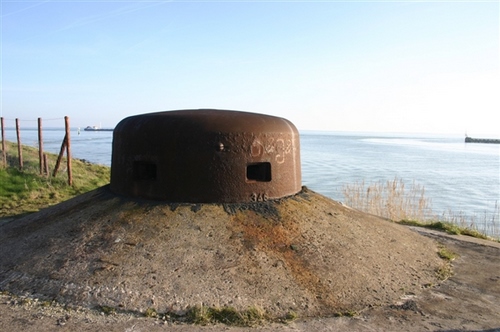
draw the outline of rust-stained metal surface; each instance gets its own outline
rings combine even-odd
[[[208,109],[192,110],[168,111],[131,116],[121,121],[114,129],[111,177],[111,191],[122,195],[174,202],[203,203],[227,203],[261,201],[293,195],[301,190],[300,145],[299,134],[295,126],[288,120],[272,116],[246,112]]]

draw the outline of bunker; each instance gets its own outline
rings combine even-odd
[[[267,115],[244,112],[208,109],[161,112],[132,116],[121,121],[114,130],[112,159],[111,190],[116,193],[132,197],[140,197],[171,202],[208,203],[225,203],[261,201],[289,196],[298,193],[301,189],[300,148],[299,134],[295,126],[286,119]]]
[[[213,307],[230,307],[240,311],[258,307],[273,319],[297,314],[301,316],[329,316],[397,303],[406,294],[417,294],[427,285],[438,282],[436,272],[443,264],[437,253],[437,243],[403,226],[353,209],[309,189],[301,186],[299,135],[294,125],[287,120],[272,116],[242,112],[202,109],[143,114],[123,119],[115,129],[113,142],[111,183],[51,207],[0,224],[0,290],[77,307],[110,308],[118,312],[143,313],[154,311],[174,317],[184,317],[198,306]]]

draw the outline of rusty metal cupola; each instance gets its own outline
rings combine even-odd
[[[240,203],[275,199],[295,194],[301,190],[300,145],[299,134],[295,126],[286,119],[267,115],[245,112],[209,109],[156,112],[133,116],[123,119],[114,129],[111,174],[111,190],[116,193],[131,197],[136,197],[173,202],[196,203]]]

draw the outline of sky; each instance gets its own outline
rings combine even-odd
[[[11,127],[15,118],[34,127],[39,116],[47,126],[64,126],[63,116],[69,116],[71,126],[99,125],[112,128],[126,116],[168,110],[211,108],[255,112],[287,118],[300,130],[460,134],[500,136],[500,6],[498,1],[205,1],[57,1],[0,0],[1,18],[0,63],[1,115]]]

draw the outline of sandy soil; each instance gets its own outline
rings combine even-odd
[[[307,331],[315,330],[388,331],[500,330],[500,243],[455,236],[399,225],[352,210],[308,190],[296,197],[257,208],[245,206],[164,206],[157,204],[131,202],[111,195],[105,188],[50,209],[0,226],[0,287],[7,292],[0,296],[0,330],[49,331],[163,331],[242,331],[248,329],[223,325],[197,326],[144,317],[143,312],[151,307],[163,312],[167,306],[179,311],[200,302],[209,305],[228,305],[245,308],[256,303],[277,316],[292,310],[303,317],[288,323],[268,323],[251,329],[258,331],[284,330]],[[434,272],[445,264],[435,253],[443,246],[459,255],[452,263],[453,276],[441,282]],[[98,304],[124,309],[110,316],[92,308]],[[355,317],[331,317],[344,312],[356,312]],[[47,298],[55,298],[60,305],[48,305]]]

